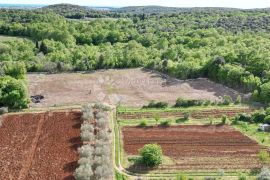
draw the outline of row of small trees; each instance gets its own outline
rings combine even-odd
[[[93,107],[89,104],[83,107],[82,110],[83,113],[82,118],[83,122],[81,126],[81,139],[84,145],[78,150],[79,152],[80,158],[78,162],[79,166],[76,170],[74,175],[77,180],[88,180],[97,179],[99,180],[112,179],[113,175],[112,167],[113,167],[111,159],[111,136],[109,128],[109,123],[107,110],[110,110],[106,106],[99,104],[95,104]]]

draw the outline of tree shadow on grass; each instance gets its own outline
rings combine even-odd
[[[132,165],[131,165],[127,168],[125,169],[130,172],[144,174],[148,174],[150,170],[151,171],[157,169],[157,167],[153,167],[147,166],[142,163],[142,161],[141,157],[129,157],[128,160]]]

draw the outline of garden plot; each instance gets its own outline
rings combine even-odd
[[[77,148],[81,146],[80,137],[80,121],[81,113],[73,111],[74,112],[69,111],[65,112],[31,113],[22,114],[9,115],[4,118],[3,125],[0,129],[0,163],[0,179],[28,180],[33,179],[73,179],[72,173],[76,170],[78,157]]]
[[[158,169],[163,170],[169,170],[200,171],[204,171],[204,170],[217,172],[217,170],[222,169],[226,171],[249,170],[263,167],[258,157],[258,153],[266,147],[258,145],[256,141],[252,140],[238,131],[231,127],[226,125],[207,125],[203,126],[195,125],[184,125],[182,126],[177,126],[163,127],[159,126],[151,127],[122,127],[123,145],[125,153],[129,156],[137,155],[140,148],[142,148],[145,144],[156,143],[161,145],[164,155],[170,157],[173,163],[161,165]],[[126,167],[131,171],[138,171],[147,170],[147,168],[139,165],[131,165],[130,167]]]

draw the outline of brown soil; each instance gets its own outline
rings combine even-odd
[[[145,144],[156,143],[161,145],[164,154],[174,159],[175,163],[172,165],[165,165],[158,167],[161,169],[196,170],[223,169],[247,169],[260,168],[262,165],[259,160],[257,155],[260,150],[264,148],[264,147],[258,145],[257,142],[245,136],[231,127],[226,125],[222,126],[200,126],[190,125],[188,126],[156,127],[126,127],[122,128],[124,147],[125,152],[130,155],[137,155],[139,149],[143,147]],[[134,166],[129,168],[132,170],[137,170],[141,168],[140,166]]]
[[[50,179],[54,180],[63,179],[73,179],[72,175],[76,168],[78,159],[77,148],[81,145],[80,138],[80,120],[81,112],[52,112],[50,113],[33,113],[17,115],[10,115],[4,118],[4,123],[0,130],[0,179],[18,179],[22,180],[39,179]]]
[[[30,95],[42,95],[46,98],[40,102],[42,103],[35,104],[31,104],[32,107],[46,107],[56,105],[62,105],[81,104],[87,102],[93,102],[97,101],[106,102],[110,104],[116,104],[120,103],[125,105],[134,106],[141,106],[147,104],[150,100],[164,101],[173,104],[178,97],[190,99],[208,99],[214,101],[219,100],[221,96],[229,95],[235,98],[239,93],[231,89],[203,78],[190,80],[179,80],[171,78],[161,74],[146,70],[140,69],[125,69],[123,70],[102,70],[89,73],[69,73],[45,75],[46,74],[29,74],[28,77]]]
[[[243,113],[250,113],[254,111],[254,109],[251,109],[247,107],[242,107],[244,108],[234,108],[218,109],[212,108],[214,109],[209,109],[201,110],[203,109],[197,110],[192,110],[194,111],[190,112],[190,116],[193,118],[200,119],[212,117],[215,118],[219,118],[225,115],[229,117],[233,117],[238,114]],[[120,119],[138,119],[149,118],[153,118],[158,115],[159,117],[163,118],[170,117],[174,117],[183,118],[184,116],[184,112],[183,112],[177,111],[179,112],[118,112],[117,117]]]

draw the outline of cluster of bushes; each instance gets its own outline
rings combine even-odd
[[[164,102],[156,102],[152,100],[148,105],[142,107],[145,108],[167,108],[168,107],[168,103]]]
[[[201,100],[187,99],[179,98],[177,99],[175,104],[174,107],[184,107],[201,106],[218,105],[229,105],[233,103],[236,104],[240,104],[241,102],[241,98],[240,94],[234,102],[231,97],[227,95],[225,95],[224,97],[223,95],[223,100],[220,102],[212,102],[209,100]]]
[[[201,106],[218,105],[229,105],[234,103],[235,104],[240,104],[242,100],[241,95],[237,96],[236,100],[234,102],[233,100],[230,96],[226,95],[224,95],[221,102],[206,100],[187,99],[179,98],[177,99],[175,104],[174,107],[184,107]],[[142,107],[143,108],[168,108],[169,106],[169,104],[165,102],[157,102],[153,100],[152,99],[149,104]]]
[[[240,121],[254,123],[265,123],[270,125],[270,108],[268,108],[264,110],[259,110],[255,112],[250,115],[251,114],[242,113],[236,116],[235,118],[235,122]]]
[[[78,150],[79,152],[80,158],[78,162],[79,166],[74,173],[74,177],[78,180],[103,179],[113,179],[113,167],[111,159],[112,158],[111,151],[111,135],[109,131],[109,124],[108,115],[106,111],[110,108],[100,104],[95,104],[93,107],[89,104],[83,107],[82,110],[83,113],[82,118],[83,122],[81,126],[81,139],[84,145]]]
[[[26,69],[24,63],[20,62],[11,62],[7,61],[9,62],[1,62],[0,65],[0,107],[7,107],[11,109],[17,109],[26,108],[29,102],[27,86],[26,85],[26,78],[25,80]],[[5,110],[7,108],[3,109],[1,110]]]

